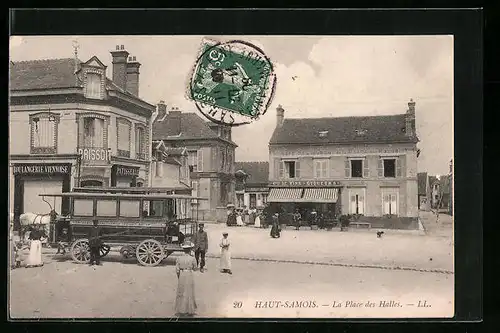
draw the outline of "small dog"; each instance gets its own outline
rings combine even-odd
[[[375,234],[377,234],[377,238],[381,238],[384,233],[384,231],[379,231]]]

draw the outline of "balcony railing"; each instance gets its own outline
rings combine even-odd
[[[122,150],[118,149],[118,156],[121,157],[125,157],[130,158],[130,151]]]
[[[141,160],[146,160],[146,154],[142,152],[137,152],[136,155],[136,159]]]

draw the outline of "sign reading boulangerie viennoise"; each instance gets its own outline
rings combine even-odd
[[[13,173],[17,175],[62,175],[71,173],[71,164],[36,164],[13,164]]]

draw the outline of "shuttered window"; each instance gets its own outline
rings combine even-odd
[[[327,178],[328,176],[328,160],[326,159],[318,159],[314,160],[314,177],[317,178]]]
[[[83,144],[85,148],[104,148],[104,119],[89,117],[84,117],[83,120]]]
[[[364,159],[363,162],[363,176],[364,178],[368,178],[370,176],[369,173],[369,166],[368,159]]]
[[[31,128],[32,142],[34,148],[50,148],[55,149],[56,121],[50,121],[48,117],[36,117],[32,122]]]
[[[86,89],[85,94],[87,98],[96,99],[100,99],[101,97],[101,75],[94,73],[87,73],[86,78],[87,82],[86,83]]]
[[[398,189],[386,189],[382,191],[382,196],[383,214],[386,215],[398,215]]]
[[[122,120],[118,120],[117,126],[118,132],[118,155],[126,157],[130,157],[131,131],[131,125],[129,122]]]

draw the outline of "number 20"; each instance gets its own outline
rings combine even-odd
[[[235,308],[241,308],[242,306],[242,302],[237,302],[239,301],[235,302],[234,301],[233,306]]]

